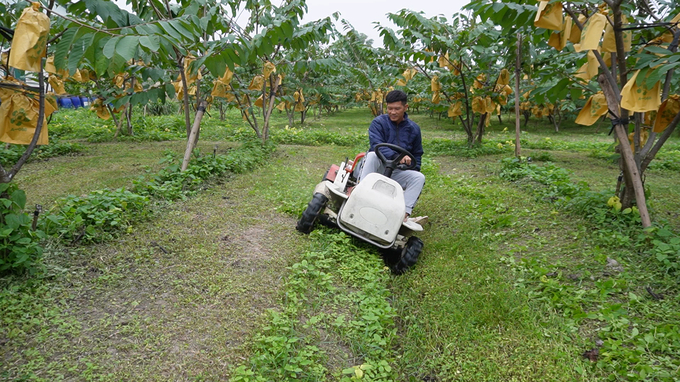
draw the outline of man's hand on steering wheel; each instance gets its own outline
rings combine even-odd
[[[410,166],[412,161],[410,156],[404,156],[399,163],[399,164],[403,164],[407,166]]]

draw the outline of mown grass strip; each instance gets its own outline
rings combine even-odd
[[[394,311],[389,302],[390,293],[386,286],[390,273],[375,252],[353,244],[352,239],[343,233],[333,233],[317,230],[310,235],[310,250],[304,253],[301,259],[289,268],[289,274],[284,284],[284,304],[280,311],[270,311],[268,322],[254,339],[252,350],[253,354],[248,363],[238,366],[233,372],[231,381],[305,381],[365,379],[370,380],[390,380],[394,378],[392,349],[395,338]]]
[[[546,309],[532,305],[526,295],[513,287],[513,281],[500,262],[504,246],[513,240],[514,233],[525,229],[526,222],[532,215],[520,194],[500,181],[486,177],[478,161],[449,161],[440,169],[436,162],[430,162],[423,168],[428,181],[415,213],[430,216],[430,223],[421,237],[425,243],[425,249],[417,267],[406,276],[392,279],[391,287],[394,297],[393,305],[397,311],[399,333],[398,348],[401,357],[397,363],[399,380],[453,380],[474,381],[529,380],[571,381],[579,378],[573,367],[579,365],[578,350],[567,333],[562,332],[563,319]],[[441,174],[445,167],[448,174]]]

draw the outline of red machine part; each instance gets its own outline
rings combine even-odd
[[[330,180],[328,181],[334,182],[338,172],[340,166],[333,164],[328,171],[325,176],[325,180]]]

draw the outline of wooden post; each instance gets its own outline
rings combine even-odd
[[[200,126],[201,121],[204,114],[206,110],[207,104],[206,100],[202,100],[199,105],[191,131],[187,143],[187,147],[184,156],[183,162],[181,167],[181,171],[185,171],[187,169],[192,152],[196,144],[196,140]]]
[[[520,135],[521,131],[520,124],[520,86],[521,64],[521,51],[522,37],[519,32],[517,35],[516,64],[515,73],[515,106],[516,120],[515,137],[516,135],[515,144],[515,157],[518,158],[521,156],[521,152]]]
[[[651,220],[647,208],[643,185],[641,179],[640,172],[635,162],[633,153],[628,142],[627,126],[621,124],[617,124],[614,129],[619,143],[619,147],[626,170],[631,179],[635,196],[643,227],[646,228],[651,226]],[[605,96],[610,110],[618,110],[621,115],[620,100],[620,96],[614,92],[611,85],[603,74],[599,75],[598,80]]]

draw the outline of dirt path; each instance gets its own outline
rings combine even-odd
[[[264,168],[249,174],[235,177],[189,200],[171,205],[152,222],[141,225],[115,243],[47,255],[53,277],[38,293],[26,293],[34,300],[36,325],[22,326],[21,319],[0,332],[2,369],[0,377],[12,380],[24,376],[34,380],[136,380],[152,381],[226,380],[230,366],[244,361],[247,356],[244,341],[248,340],[265,310],[277,308],[278,288],[286,266],[298,252],[293,218],[275,212],[271,205],[251,195],[255,184],[268,170]]]

